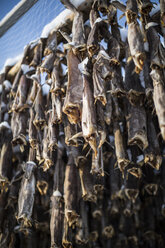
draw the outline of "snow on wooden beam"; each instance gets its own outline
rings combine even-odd
[[[18,19],[28,11],[38,0],[22,0],[0,21],[0,36],[1,38],[3,34],[18,21]]]

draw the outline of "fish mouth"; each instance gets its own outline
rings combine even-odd
[[[79,216],[76,212],[75,210],[66,210],[66,211],[65,215],[68,223],[70,227],[74,227],[77,226],[78,222]]]
[[[78,124],[76,123],[80,122],[81,118],[81,111],[79,106],[74,105],[70,105],[70,106],[65,107],[65,109],[63,109],[63,111],[68,117],[69,122],[72,124]]]
[[[99,51],[99,45],[95,45],[94,44],[87,46],[87,50],[90,56],[91,57]]]
[[[128,198],[129,199],[134,203],[136,200],[139,194],[139,190],[137,189],[125,189],[125,194]]]
[[[126,19],[128,24],[132,23],[133,21],[134,23],[137,18],[137,14],[134,12],[130,10],[126,11]]]
[[[136,145],[142,150],[146,149],[148,146],[148,142],[147,137],[145,133],[146,132],[140,131],[133,136],[135,137],[133,137],[129,140],[128,145]]]
[[[110,226],[107,226],[104,228],[102,233],[104,237],[108,238],[108,239],[113,237],[115,233],[114,229],[112,225],[108,225]]]
[[[140,12],[141,14],[148,15],[152,9],[153,5],[154,4],[148,3],[144,4],[143,2],[143,4],[140,8]]]

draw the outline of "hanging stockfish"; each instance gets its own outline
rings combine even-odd
[[[50,54],[51,53],[55,53],[57,48],[57,33],[54,31],[50,33],[47,39],[44,51],[44,56],[46,56]]]
[[[35,47],[34,50],[34,54],[33,59],[30,64],[29,66],[32,66],[36,68],[36,67],[40,65],[42,61],[43,49],[43,43],[42,39],[39,39],[38,43]]]
[[[62,70],[61,66],[60,59],[61,58],[57,57],[54,62],[53,71],[52,69],[51,77],[51,81],[52,81],[51,85],[50,92],[55,93],[57,95],[65,93],[63,92],[62,83]]]
[[[150,22],[146,25],[147,33],[147,38],[149,43],[150,59],[150,65],[151,69],[154,69],[156,65],[157,66],[160,68],[164,68],[165,66],[165,49],[161,43],[160,40],[158,33],[157,33],[155,28],[152,25],[152,21],[150,24]]]
[[[64,190],[65,211],[65,217],[70,227],[75,228],[76,225],[78,225],[78,207],[79,199],[80,197],[78,191],[79,193],[78,174],[78,168],[77,170],[75,163],[74,165],[74,160],[72,152],[72,151],[73,150],[68,148],[68,160],[65,171]]]
[[[97,54],[100,48],[99,42],[100,42],[102,37],[106,34],[107,30],[107,26],[106,22],[99,17],[96,20],[97,12],[98,11],[93,11],[96,9],[93,9],[90,15],[91,29],[91,30],[88,37],[87,44],[87,50],[90,57]]]
[[[69,224],[67,222],[66,218],[64,218],[63,234],[62,241],[62,246],[65,248],[71,248],[73,247],[72,242],[72,231],[70,226],[69,228]]]
[[[78,132],[79,129],[78,128],[77,124],[71,124],[65,116],[64,117],[64,127],[65,139],[65,143],[69,146],[75,146],[77,147],[79,143],[78,141],[79,137],[77,137],[79,133]]]
[[[143,100],[143,93],[141,90],[143,89],[140,83],[139,77],[136,73],[135,75],[133,61],[129,61],[126,66],[125,85],[126,89],[129,90],[128,95],[128,98],[130,102],[127,103],[127,117],[128,137],[128,145],[132,145],[137,144],[142,150],[146,148],[147,148],[148,144],[147,136],[147,132],[146,113],[144,107],[142,106]],[[132,88],[132,82],[134,82],[134,86]],[[130,89],[134,88],[136,90],[130,90]]]
[[[97,100],[102,101],[100,102],[104,105],[106,105],[107,102],[106,97],[106,80],[108,77],[111,78],[111,69],[109,65],[110,59],[108,55],[104,50],[100,50],[96,59],[96,61],[93,66],[93,80],[94,92],[95,104]]]
[[[95,153],[96,156],[97,154],[97,147],[96,142],[97,130],[95,106],[94,105],[94,101],[91,88],[90,81],[90,77],[84,74],[83,77],[83,97],[82,116],[82,131],[84,139],[86,140],[94,151]]]
[[[137,0],[137,3],[139,11],[141,15],[146,15],[147,16],[149,14],[152,9],[153,5],[150,0]]]
[[[30,93],[28,97],[28,104],[31,106],[34,102],[37,95],[37,93],[41,79],[40,76],[40,70],[38,66],[36,69],[36,73],[31,76],[31,78],[33,81],[31,88]]]
[[[11,179],[12,173],[12,147],[11,143],[12,139],[12,135],[11,128],[7,122],[1,122],[0,127],[0,136],[2,144],[0,154],[0,187],[2,191],[5,190],[5,185],[6,187]]]
[[[31,220],[32,213],[33,209],[34,200],[35,188],[36,181],[35,179],[34,170],[36,166],[35,162],[31,161],[35,158],[32,158],[30,155],[29,158],[30,160],[23,165],[24,167],[24,172],[25,172],[21,182],[21,186],[19,194],[18,203],[18,214],[17,219],[21,224],[22,226],[29,227],[32,225]]]
[[[147,130],[148,144],[149,144],[147,148],[144,152],[145,155],[144,162],[148,164],[152,167],[156,169],[157,170],[159,170],[162,163],[162,156],[161,156],[159,143],[155,128],[154,124],[150,115],[148,113],[147,120]]]
[[[130,162],[128,159],[127,153],[125,148],[124,145],[123,139],[123,135],[121,131],[119,123],[116,121],[114,121],[113,126],[114,137],[115,143],[115,151],[117,159],[118,166],[123,175],[125,168]]]
[[[150,74],[153,80],[154,89],[153,98],[156,111],[158,117],[159,125],[163,139],[165,140],[165,123],[164,106],[165,93],[164,86],[164,77],[162,69],[158,68],[154,68],[156,69],[152,69],[151,74]]]
[[[83,86],[82,77],[80,72],[78,68],[78,63],[79,65],[80,61],[76,55],[75,56],[72,49],[69,49],[67,56],[68,76],[68,81],[66,95],[64,102],[63,108],[63,112],[67,115],[69,120],[71,124],[75,124],[79,122],[80,122],[81,118],[82,110],[82,98]]]
[[[23,153],[24,149],[24,145],[25,147],[27,144],[27,136],[26,138],[27,133],[26,129],[27,127],[28,113],[27,111],[23,111],[23,112],[16,113],[16,112],[13,113],[11,123],[11,127],[13,134],[12,144],[13,146],[20,145],[20,149]]]
[[[138,15],[137,2],[133,0],[128,0],[126,6],[126,19],[128,24],[133,23],[136,19]]]
[[[63,203],[63,199],[61,194],[58,190],[54,190],[52,195],[51,198],[51,216],[50,225],[51,243],[51,248],[57,248],[61,247],[62,242],[62,238],[63,222]]]
[[[83,157],[79,158],[79,160],[78,164],[80,179],[81,183],[82,195],[83,199],[86,201],[96,202],[97,198],[94,191],[94,181],[92,176],[90,172],[90,166],[89,162],[88,162],[86,157]]]
[[[64,139],[63,135],[60,135],[59,138],[60,145],[58,146],[57,155],[57,159],[55,164],[54,179],[53,193],[51,197],[51,216],[50,225],[51,243],[51,247],[53,248],[58,247],[62,247],[63,232],[63,228],[65,228],[64,224],[64,208],[63,189],[65,173],[64,169],[65,164],[62,158],[63,157],[65,152]]]
[[[142,34],[138,23],[136,19],[137,19],[137,14],[138,12],[137,5],[136,1],[130,0],[128,2],[127,0],[126,15],[128,26],[128,43],[130,48],[130,52],[132,57],[135,64],[135,69],[136,73],[140,73],[140,72],[143,68],[145,57]]]
[[[27,79],[25,75],[22,75],[20,79],[17,91],[13,104],[11,108],[11,111],[20,112],[21,112],[25,109],[29,107],[28,106],[26,102],[28,93],[31,83],[32,82],[28,79]]]
[[[43,170],[46,171],[53,165],[52,155],[52,151],[48,149],[49,145],[49,141],[50,143],[49,139],[48,126],[45,126],[44,129],[44,131],[42,143],[42,159],[38,162],[41,164],[43,164]]]
[[[44,114],[45,103],[44,105],[45,101],[42,90],[42,88],[43,87],[39,86],[36,98],[35,99],[34,106],[34,110],[35,116],[33,122],[35,126],[38,130],[43,130],[46,124],[45,113]]]
[[[88,217],[88,209],[86,205],[86,201],[85,203],[83,200],[81,200],[80,205],[80,216],[82,217],[79,217],[79,224],[77,228],[76,226],[76,230],[75,241],[77,245],[87,245],[88,243],[89,238],[89,234]]]
[[[161,24],[164,29],[165,26],[165,1],[164,0],[160,0],[160,14],[161,20]]]
[[[56,149],[58,145],[59,131],[59,126],[56,124],[54,124],[52,114],[53,116],[52,112],[49,113],[48,128],[49,141],[48,148],[51,151],[57,150]]]
[[[46,72],[50,77],[50,75],[52,71],[55,58],[55,53],[49,53],[45,58],[42,63],[40,67],[40,69],[41,73]]]
[[[76,11],[74,16],[72,28],[72,40],[73,48],[73,52],[78,55],[79,53],[80,51],[81,53],[82,54],[86,49],[85,37],[84,26],[83,13],[79,11]]]

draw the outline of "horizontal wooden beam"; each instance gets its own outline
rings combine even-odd
[[[0,36],[1,38],[3,34],[18,21],[18,19],[28,11],[38,0],[22,0],[0,21]]]

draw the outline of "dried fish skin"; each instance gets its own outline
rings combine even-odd
[[[108,77],[111,77],[111,72],[109,64],[110,59],[108,55],[105,51],[101,50],[98,55],[96,59],[96,61],[93,66],[93,79],[94,93],[95,103],[97,100],[101,101],[103,105],[106,105],[107,102],[106,97],[106,81]]]
[[[85,139],[90,145],[93,150],[94,150],[95,154],[97,154],[96,143],[97,126],[96,121],[96,114],[95,110],[94,101],[89,81],[90,79],[87,75],[83,75],[83,97],[82,116],[82,130],[83,136]]]
[[[78,137],[74,137],[77,136],[78,128],[76,124],[72,124],[66,119],[68,118],[65,118],[64,123],[64,128],[65,138],[65,142],[67,146],[73,146],[78,147],[79,143],[78,142]]]
[[[98,148],[97,149],[97,155],[96,157],[94,151],[92,154],[92,160],[91,173],[94,175],[98,176],[98,177],[102,176],[103,178],[104,174],[104,167],[103,158],[103,154],[102,147]]]
[[[32,86],[30,91],[29,89],[30,93],[28,97],[27,101],[30,107],[31,106],[32,106],[35,101],[37,94],[38,88],[41,86],[39,86],[41,79],[40,75],[40,71],[39,67],[37,67],[36,72],[36,73],[31,76],[31,78],[33,81]]]
[[[152,69],[151,74],[150,74],[152,78],[154,87],[153,98],[156,111],[156,113],[158,117],[159,125],[163,139],[164,141],[165,139],[165,109],[164,105],[165,101],[165,96],[164,81],[163,72],[159,68],[157,69]]]
[[[120,61],[119,63],[120,49],[120,45],[117,39],[113,37],[114,36],[109,34],[108,41],[108,54],[110,58],[110,64],[119,65]]]
[[[79,165],[78,163],[79,168],[79,172],[81,185],[82,193],[82,197],[84,201],[90,201],[95,203],[97,201],[97,197],[94,191],[93,182],[93,178],[90,172],[90,166],[86,159],[81,158],[81,162],[79,159]]]
[[[11,179],[12,175],[12,166],[11,168],[12,162],[12,144],[11,146],[12,134],[11,129],[5,128],[7,129],[3,131],[3,135],[5,136],[2,147],[1,146],[0,157],[0,182],[2,185],[2,189],[1,189],[3,192],[3,184],[7,183],[8,184]]]
[[[97,139],[97,146],[99,149],[103,145],[106,140],[107,133],[106,128],[106,127],[104,119],[104,109],[102,104],[100,103],[102,102],[97,102],[95,106],[96,106],[96,111],[97,127],[98,136]]]
[[[27,144],[26,133],[27,135],[26,127],[27,129],[28,112],[24,110],[24,111],[17,113],[16,112],[16,117],[15,121],[16,121],[15,123],[13,119],[13,126],[14,124],[13,129],[14,127],[13,136],[12,145],[15,146],[18,144],[19,146],[20,144],[20,148],[23,153],[24,149],[24,145],[25,147]]]
[[[46,124],[44,109],[44,97],[42,92],[42,88],[40,87],[39,87],[35,101],[34,105],[34,109],[35,117],[33,121],[33,123],[37,129],[42,130]]]
[[[56,95],[64,93],[62,88],[61,85],[61,73],[62,73],[61,69],[60,60],[59,58],[56,58],[54,64],[53,69],[51,75],[52,82],[50,90],[50,92],[55,93]]]
[[[87,44],[87,50],[90,57],[91,57],[96,54],[97,54],[100,48],[99,44],[99,40],[101,40],[101,31],[102,33],[104,29],[107,30],[107,24],[100,18],[98,18],[95,22],[92,29],[91,30],[88,37]]]
[[[62,246],[65,248],[71,248],[73,247],[72,242],[72,235],[71,226],[70,228],[67,222],[66,218],[64,218],[63,231]]]
[[[90,11],[89,15],[90,25],[92,29],[94,25],[96,20],[100,17],[98,10],[98,1],[96,0],[94,0],[92,7]]]
[[[98,0],[98,10],[104,15],[106,15],[109,11],[109,4],[107,0]]]
[[[143,68],[144,62],[146,56],[145,55],[143,41],[143,39],[139,25],[137,22],[128,24],[128,42],[130,50],[131,55],[135,64],[135,70],[138,74]]]
[[[161,19],[161,23],[162,27],[165,27],[165,1],[164,0],[160,0],[160,5]]]
[[[86,50],[85,36],[84,27],[83,13],[81,12],[75,12],[72,28],[72,34],[73,50],[76,55],[78,53],[76,52],[81,52],[85,50]]]
[[[21,77],[23,73],[22,69],[20,68],[15,77],[13,82],[12,87],[10,94],[11,96],[15,97],[19,83]]]
[[[50,226],[51,244],[51,248],[61,248],[62,246],[62,239],[63,221],[63,201],[62,195],[58,190],[54,190],[54,191],[51,197],[51,213]]]
[[[65,217],[69,226],[73,228],[78,224],[78,220],[79,216],[77,212],[78,194],[78,180],[77,182],[78,174],[78,170],[72,160],[72,163],[67,165],[65,171],[64,190],[65,211]],[[71,156],[72,156],[72,154],[68,155]],[[72,158],[73,160],[73,157]]]
[[[46,46],[44,52],[44,56],[46,56],[50,54],[51,53],[55,53],[57,48],[57,35],[55,31],[53,32],[51,32],[48,37],[46,44]]]
[[[54,92],[51,93],[52,107],[52,123],[55,124],[60,124],[62,121],[62,107],[61,98],[58,94],[57,96]]]
[[[30,113],[29,128],[29,140],[30,146],[34,149],[38,148],[37,147],[38,141],[38,137],[37,130],[34,124],[33,123],[35,115],[34,112],[33,108],[30,109]]]
[[[111,113],[113,113],[112,100],[112,96],[110,92],[106,92],[106,95],[107,103],[105,107],[104,115],[104,119],[106,124],[109,125],[111,124],[113,118],[113,114]]]
[[[138,8],[140,13],[147,16],[150,12],[152,10],[153,4],[149,1],[151,0],[137,0],[137,2]]]
[[[143,150],[147,148],[148,146],[147,132],[146,115],[145,109],[142,107],[137,107],[129,105],[129,114],[127,118],[128,136],[128,145],[135,145],[135,144],[140,147],[139,148]]]
[[[50,113],[49,121],[48,124],[48,128],[49,142],[48,149],[51,151],[55,151],[57,149],[58,143],[59,129],[58,125],[54,124],[52,121],[52,113]]]
[[[112,66],[113,71],[112,72],[112,78],[110,84],[110,91],[113,99],[117,98],[121,98],[126,96],[127,94],[125,90],[124,90],[122,77],[121,75],[121,71],[120,66]],[[115,103],[115,100],[114,101]]]
[[[63,112],[67,115],[69,120],[71,124],[75,124],[79,122],[80,122],[81,118],[82,106],[82,102],[83,86],[82,77],[78,67],[78,65],[80,62],[77,56],[75,55],[74,54],[72,49],[71,48],[68,52],[67,58],[68,72],[68,82],[65,100],[64,101]]]
[[[123,175],[124,175],[124,171],[126,167],[127,167],[130,162],[127,157],[128,157],[126,153],[126,150],[125,149],[122,135],[119,124],[116,122],[113,123],[113,128],[115,143],[115,151],[117,159],[118,166]]]
[[[49,137],[48,128],[50,127],[46,126],[44,128],[44,134],[42,144],[43,144],[42,155],[42,161],[41,159],[40,163],[43,163],[43,171],[47,171],[53,164],[52,155],[50,150],[48,149],[49,145]]]
[[[28,92],[31,82],[29,79],[27,79],[25,75],[22,75],[20,79],[16,95],[11,109],[13,111],[20,112],[24,110],[24,109],[30,107],[26,103]]]
[[[52,71],[55,58],[55,54],[54,53],[50,53],[50,54],[46,56],[40,67],[40,69],[41,73],[46,72],[47,72],[49,76],[51,72]]]
[[[41,60],[42,62],[43,47],[43,41],[42,43],[41,38],[38,43],[34,49],[34,54],[33,59],[30,64],[29,67],[33,66],[34,67],[36,68],[39,64],[40,66]]]
[[[150,165],[152,167],[157,170],[159,170],[162,163],[162,157],[160,152],[160,148],[157,135],[154,124],[153,123],[151,116],[148,115],[147,122],[147,133],[149,146],[147,148],[144,152],[145,155],[144,160],[145,163]],[[153,135],[150,135],[151,134]]]
[[[153,28],[152,26],[148,28],[147,33],[147,37],[149,44],[150,57],[151,65],[150,64],[151,70],[153,67],[153,69],[158,66],[158,67],[163,68],[165,67],[165,49],[162,45],[160,41],[160,40],[159,36],[154,27]]]
[[[17,218],[18,222],[21,222],[24,227],[30,227],[31,225],[31,217],[33,209],[34,200],[35,190],[35,186],[36,182],[35,177],[33,172],[35,167],[36,166],[34,162],[30,161],[29,160],[26,164],[25,169],[25,173],[21,182],[21,186],[19,194],[18,203],[18,214]]]
[[[138,16],[137,2],[133,0],[129,0],[127,1],[126,10],[126,19],[128,24],[133,23],[135,20],[136,22],[137,14]]]

